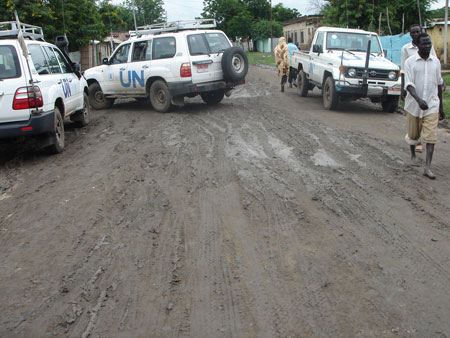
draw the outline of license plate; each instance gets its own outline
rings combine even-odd
[[[202,65],[197,65],[197,72],[201,73],[202,72],[208,72],[208,64],[200,64]]]
[[[401,93],[401,88],[399,87],[391,87],[389,88],[388,89],[388,95],[400,95]]]

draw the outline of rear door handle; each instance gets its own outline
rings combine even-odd
[[[147,69],[150,67],[147,65],[142,66],[143,69]]]
[[[72,79],[69,79],[69,82],[72,82]]]
[[[57,84],[61,84],[63,82],[60,80],[58,80]]]
[[[123,71],[127,68],[120,68],[121,71]]]

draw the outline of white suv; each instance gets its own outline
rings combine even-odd
[[[90,100],[91,105],[97,109],[111,108],[115,99],[121,97],[130,97],[138,99],[149,99],[154,109],[159,112],[165,112],[169,109],[171,104],[182,105],[185,97],[193,97],[199,94],[207,104],[218,104],[226,94],[228,97],[235,86],[245,83],[245,79],[248,69],[248,61],[245,53],[240,47],[233,47],[226,35],[221,30],[209,29],[216,27],[214,19],[198,19],[191,21],[179,21],[140,27],[135,31],[130,32],[131,38],[118,46],[111,57],[103,60],[103,65],[88,69],[84,74],[89,84]]]
[[[37,138],[40,148],[46,148],[52,153],[58,153],[64,150],[64,119],[69,118],[81,126],[89,124],[89,109],[88,86],[86,81],[80,73],[78,65],[72,63],[65,52],[54,45],[44,41],[42,28],[26,24],[18,24],[14,22],[0,22],[0,139],[24,136],[33,136]],[[58,47],[66,47],[68,43],[65,37],[59,37]]]

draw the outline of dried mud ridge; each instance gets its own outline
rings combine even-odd
[[[404,119],[402,115],[381,113],[378,107],[364,103],[343,104],[338,112],[323,111],[319,93],[303,99],[291,88],[279,94],[274,71],[252,67],[246,83],[215,108],[195,99],[167,114],[154,113],[144,102],[121,101],[110,110],[96,112],[91,125],[79,130],[68,125],[66,152],[52,157],[12,143],[2,143],[0,154],[0,255],[1,336],[140,337],[450,337],[450,258],[449,232],[450,206],[449,132],[441,128],[433,165],[438,178],[434,183],[421,177],[423,168],[410,168],[404,140]]]

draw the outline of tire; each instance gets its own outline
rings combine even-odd
[[[56,154],[61,153],[64,149],[65,145],[64,122],[62,116],[58,107],[55,107],[54,112],[54,128],[55,128],[54,132],[52,136],[53,140],[53,144],[48,147],[47,149],[50,154]]]
[[[305,97],[307,96],[310,85],[305,73],[303,70],[300,70],[297,77],[297,86],[300,96]]]
[[[239,81],[245,79],[246,73],[247,75],[249,65],[247,56],[243,50],[239,47],[230,47],[224,51],[221,62],[222,68],[223,73],[225,80],[234,81]]]
[[[399,97],[397,96],[388,96],[386,100],[382,101],[381,102],[382,108],[384,112],[392,113],[396,111],[397,110],[399,101]]]
[[[88,125],[90,121],[90,109],[89,98],[87,94],[83,92],[83,109],[74,114],[71,118],[72,121],[74,121],[76,126],[79,127],[83,127]]]
[[[171,96],[167,85],[164,81],[160,80],[156,80],[151,86],[149,91],[150,91],[149,95],[151,103],[155,111],[163,113],[168,111],[171,105]]]
[[[102,90],[100,86],[96,81],[89,86],[89,101],[93,108],[98,110],[111,108],[114,103],[114,99],[110,98],[106,98],[103,94]]]
[[[205,103],[206,103],[209,105],[214,105],[219,103],[223,100],[224,96],[224,91],[222,90],[216,90],[216,91],[201,93],[201,97]]]
[[[332,110],[336,109],[337,106],[339,101],[339,97],[337,93],[336,94],[336,89],[335,84],[333,78],[330,76],[326,78],[322,91],[323,99],[323,104],[325,109]]]

